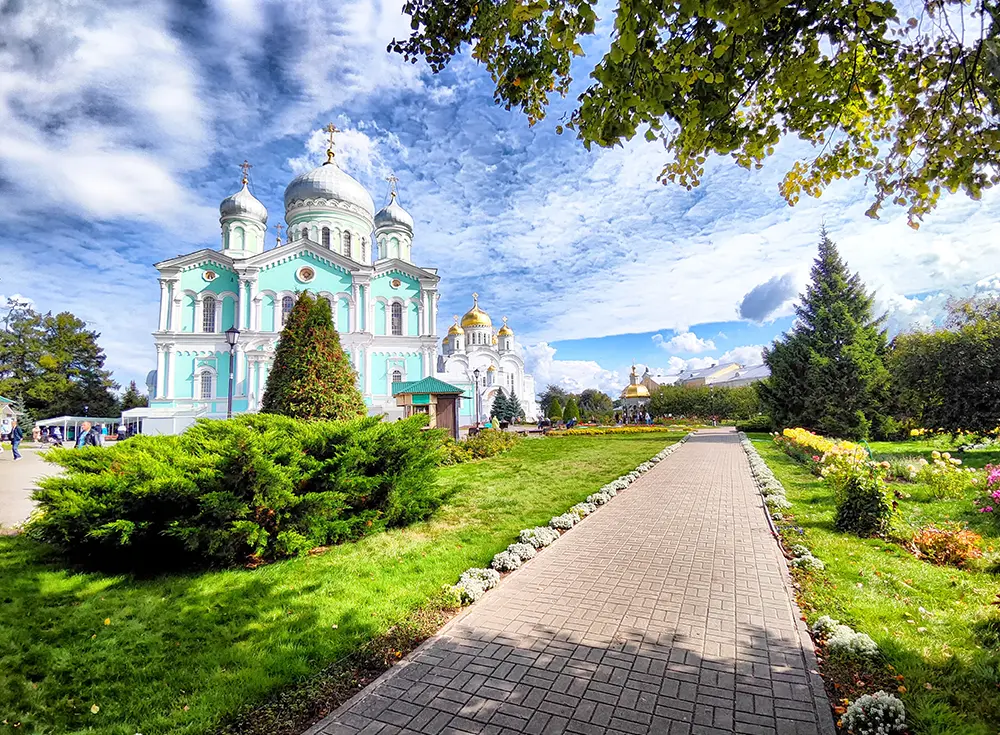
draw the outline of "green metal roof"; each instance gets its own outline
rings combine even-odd
[[[14,404],[13,403],[15,402],[11,399],[9,399],[3,396],[0,396],[0,403]]]
[[[428,377],[417,381],[411,381],[393,382],[391,390],[393,395],[404,394],[462,394],[464,391],[460,388],[444,382],[434,377]]]

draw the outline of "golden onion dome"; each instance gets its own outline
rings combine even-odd
[[[491,365],[487,368],[487,372],[496,372],[496,370],[495,366]]]
[[[648,388],[642,384],[629,384],[624,390],[622,394],[622,398],[647,398],[650,396]]]
[[[473,294],[474,303],[473,308],[462,317],[461,326],[466,328],[475,327],[492,327],[492,323],[489,315],[478,307],[478,293]]]
[[[503,325],[498,332],[498,336],[513,336],[513,332],[507,323],[507,318],[505,315],[503,318]]]
[[[448,335],[460,335],[464,334],[464,329],[459,325],[458,321],[458,317],[456,314],[453,318],[455,323],[449,328]]]

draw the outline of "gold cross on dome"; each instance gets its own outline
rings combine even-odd
[[[399,180],[394,173],[390,173],[386,178],[390,185],[390,191],[391,197],[395,198],[398,194],[397,189],[397,184]]]
[[[280,244],[281,240],[282,234],[284,227],[280,222],[275,225],[275,229],[277,233],[277,240]]]
[[[334,142],[334,134],[340,132],[341,132],[331,121],[323,130],[328,133],[329,142],[326,154],[327,152],[327,163],[332,163],[335,155],[333,150]]]
[[[252,166],[247,160],[245,160],[240,166],[243,175],[242,178],[242,183],[247,185],[248,181],[248,175],[249,171]]]

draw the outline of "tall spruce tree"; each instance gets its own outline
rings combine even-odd
[[[509,411],[507,399],[502,388],[498,389],[498,390],[491,408],[490,414],[499,420],[504,421],[508,421]]]
[[[797,320],[792,330],[764,350],[764,360],[772,374],[760,387],[761,399],[778,427],[802,426],[832,436],[859,439],[884,432],[889,375],[883,361],[887,350],[886,334],[882,327],[883,317],[874,317],[872,312],[873,298],[857,275],[850,272],[823,228],[818,255],[811,272],[811,281],[796,310]]]
[[[268,377],[261,408],[262,412],[279,414],[302,419],[346,420],[365,416],[366,408],[362,396],[356,385],[357,376],[341,346],[339,336],[334,328],[328,300],[316,299],[305,291],[299,297],[287,319],[276,349],[273,367]]]
[[[512,423],[523,419],[525,415],[524,410],[516,394],[512,392],[507,401],[508,420]]]

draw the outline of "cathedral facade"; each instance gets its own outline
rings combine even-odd
[[[160,292],[159,322],[153,336],[157,357],[156,369],[149,375],[150,406],[125,412],[128,424],[141,423],[144,433],[177,433],[200,417],[221,418],[227,415],[230,353],[225,330],[240,330],[234,354],[233,413],[258,410],[283,324],[301,290],[328,300],[341,343],[357,374],[359,386],[371,414],[403,415],[392,394],[392,384],[436,376],[465,390],[458,407],[463,424],[475,422],[476,402],[493,393],[496,377],[477,381],[473,373],[482,361],[482,371],[517,375],[517,392],[527,410],[525,387],[530,384],[532,406],[534,389],[523,373],[523,362],[509,350],[502,352],[498,344],[452,347],[442,363],[436,329],[440,278],[435,268],[417,266],[412,259],[414,220],[400,205],[393,181],[389,203],[377,212],[370,193],[336,163],[331,142],[324,165],[295,177],[283,192],[287,240],[266,248],[268,212],[249,190],[246,165],[241,189],[220,203],[220,248],[204,249],[157,263]]]

